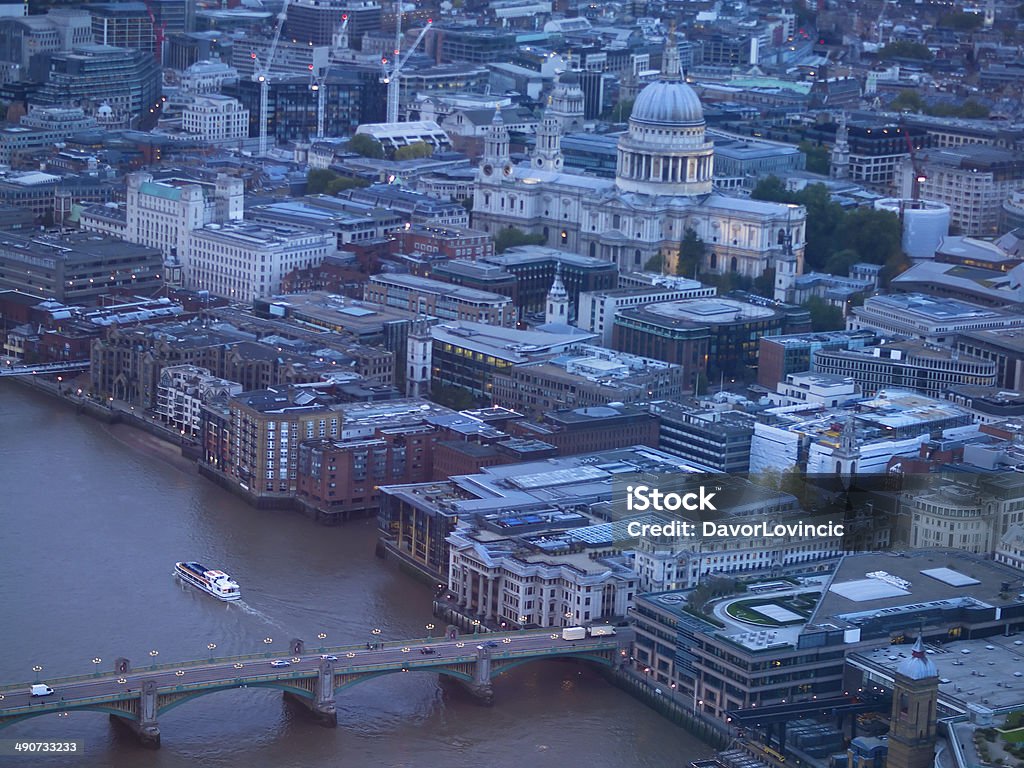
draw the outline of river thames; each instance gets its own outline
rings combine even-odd
[[[0,661],[0,684],[34,680],[33,666],[43,666],[38,679],[110,670],[116,656],[131,658],[133,665],[204,658],[212,642],[219,656],[263,651],[265,637],[285,656],[289,638],[299,637],[315,648],[318,633],[327,633],[326,644],[365,643],[377,627],[383,640],[423,637],[430,622],[431,589],[374,556],[375,523],[364,519],[328,529],[292,512],[257,511],[198,475],[176,449],[130,427],[104,425],[51,398],[9,382],[0,382],[0,581],[4,645]],[[270,690],[234,690],[201,697],[161,716],[162,748],[150,752],[99,712],[40,717],[0,731],[2,739],[83,739],[86,751],[78,756],[6,758],[8,765],[212,767],[241,768],[313,766],[563,768],[567,765],[676,768],[712,750],[578,663],[553,661],[525,665],[495,680],[495,706],[484,707],[430,673],[385,675],[356,686],[338,696],[338,729],[321,728]],[[191,558],[228,571],[242,586],[243,600],[226,605],[172,578],[174,562]]]

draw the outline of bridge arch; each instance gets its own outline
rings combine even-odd
[[[581,653],[543,656],[515,659],[507,661],[500,659],[493,659],[490,678],[493,679],[510,670],[530,663],[558,659],[579,660],[603,667],[614,667],[614,661],[603,656]]]
[[[203,696],[224,691],[245,688],[263,688],[276,689],[302,697],[312,699],[313,695],[310,691],[295,685],[290,685],[285,681],[259,681],[255,682],[233,681],[232,682],[217,686],[195,690],[177,692],[169,691],[162,692],[161,696],[166,698],[174,696],[173,700],[159,706],[157,710],[158,716],[168,712],[183,704]]]
[[[22,714],[5,718],[0,723],[0,731],[38,717],[59,714],[63,712],[93,712],[116,716],[125,720],[137,721],[139,717],[136,713],[112,706],[101,704],[87,704],[78,706],[70,705],[60,709],[50,709]]]
[[[389,669],[376,671],[349,677],[340,684],[334,687],[335,694],[372,679],[388,675],[401,673],[402,669]],[[467,682],[472,683],[474,679],[472,675],[449,667],[438,666],[434,667],[410,667],[409,672],[420,672],[443,675]]]

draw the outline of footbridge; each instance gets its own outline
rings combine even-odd
[[[305,706],[322,725],[337,726],[335,697],[349,687],[381,675],[419,671],[431,671],[459,682],[485,704],[493,701],[492,679],[517,666],[537,659],[573,658],[607,667],[616,667],[626,660],[632,633],[622,629],[615,635],[567,641],[559,633],[548,630],[482,634],[336,647],[321,647],[310,653],[301,639],[292,640],[286,657],[269,653],[135,667],[125,658],[115,660],[115,671],[40,681],[54,689],[52,694],[33,698],[30,682],[0,687],[0,730],[30,718],[76,711],[98,711],[133,730],[148,747],[160,746],[160,715],[199,696],[233,688],[269,688],[281,690],[285,698]]]
[[[0,376],[9,376],[43,374],[48,374],[87,370],[90,366],[90,360],[72,361],[65,361],[48,363],[15,365],[8,359],[4,364],[0,365]]]

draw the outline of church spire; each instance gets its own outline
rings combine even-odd
[[[554,279],[547,295],[545,319],[546,323],[552,323],[569,324],[569,296],[562,279],[562,269],[561,262],[557,262]]]

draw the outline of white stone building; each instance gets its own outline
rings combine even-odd
[[[236,301],[249,302],[258,297],[280,293],[281,278],[293,269],[304,269],[322,263],[335,249],[335,237],[329,233],[265,224],[230,223],[225,225],[213,224],[189,232],[183,263],[187,288],[202,290]]]
[[[466,527],[457,528],[447,539],[450,546],[448,592],[464,606],[465,613],[480,616],[484,624],[518,626],[527,624],[545,627],[600,623],[614,617],[625,617],[637,591],[638,577],[634,571],[615,562],[574,547],[566,539],[564,547],[558,547],[557,535],[545,537],[537,542],[549,551],[525,547],[508,539],[493,540]]]
[[[248,137],[249,123],[249,111],[236,99],[218,94],[209,94],[196,97],[193,102],[183,110],[183,128],[185,132],[196,135],[206,141],[220,141],[241,139]]]

